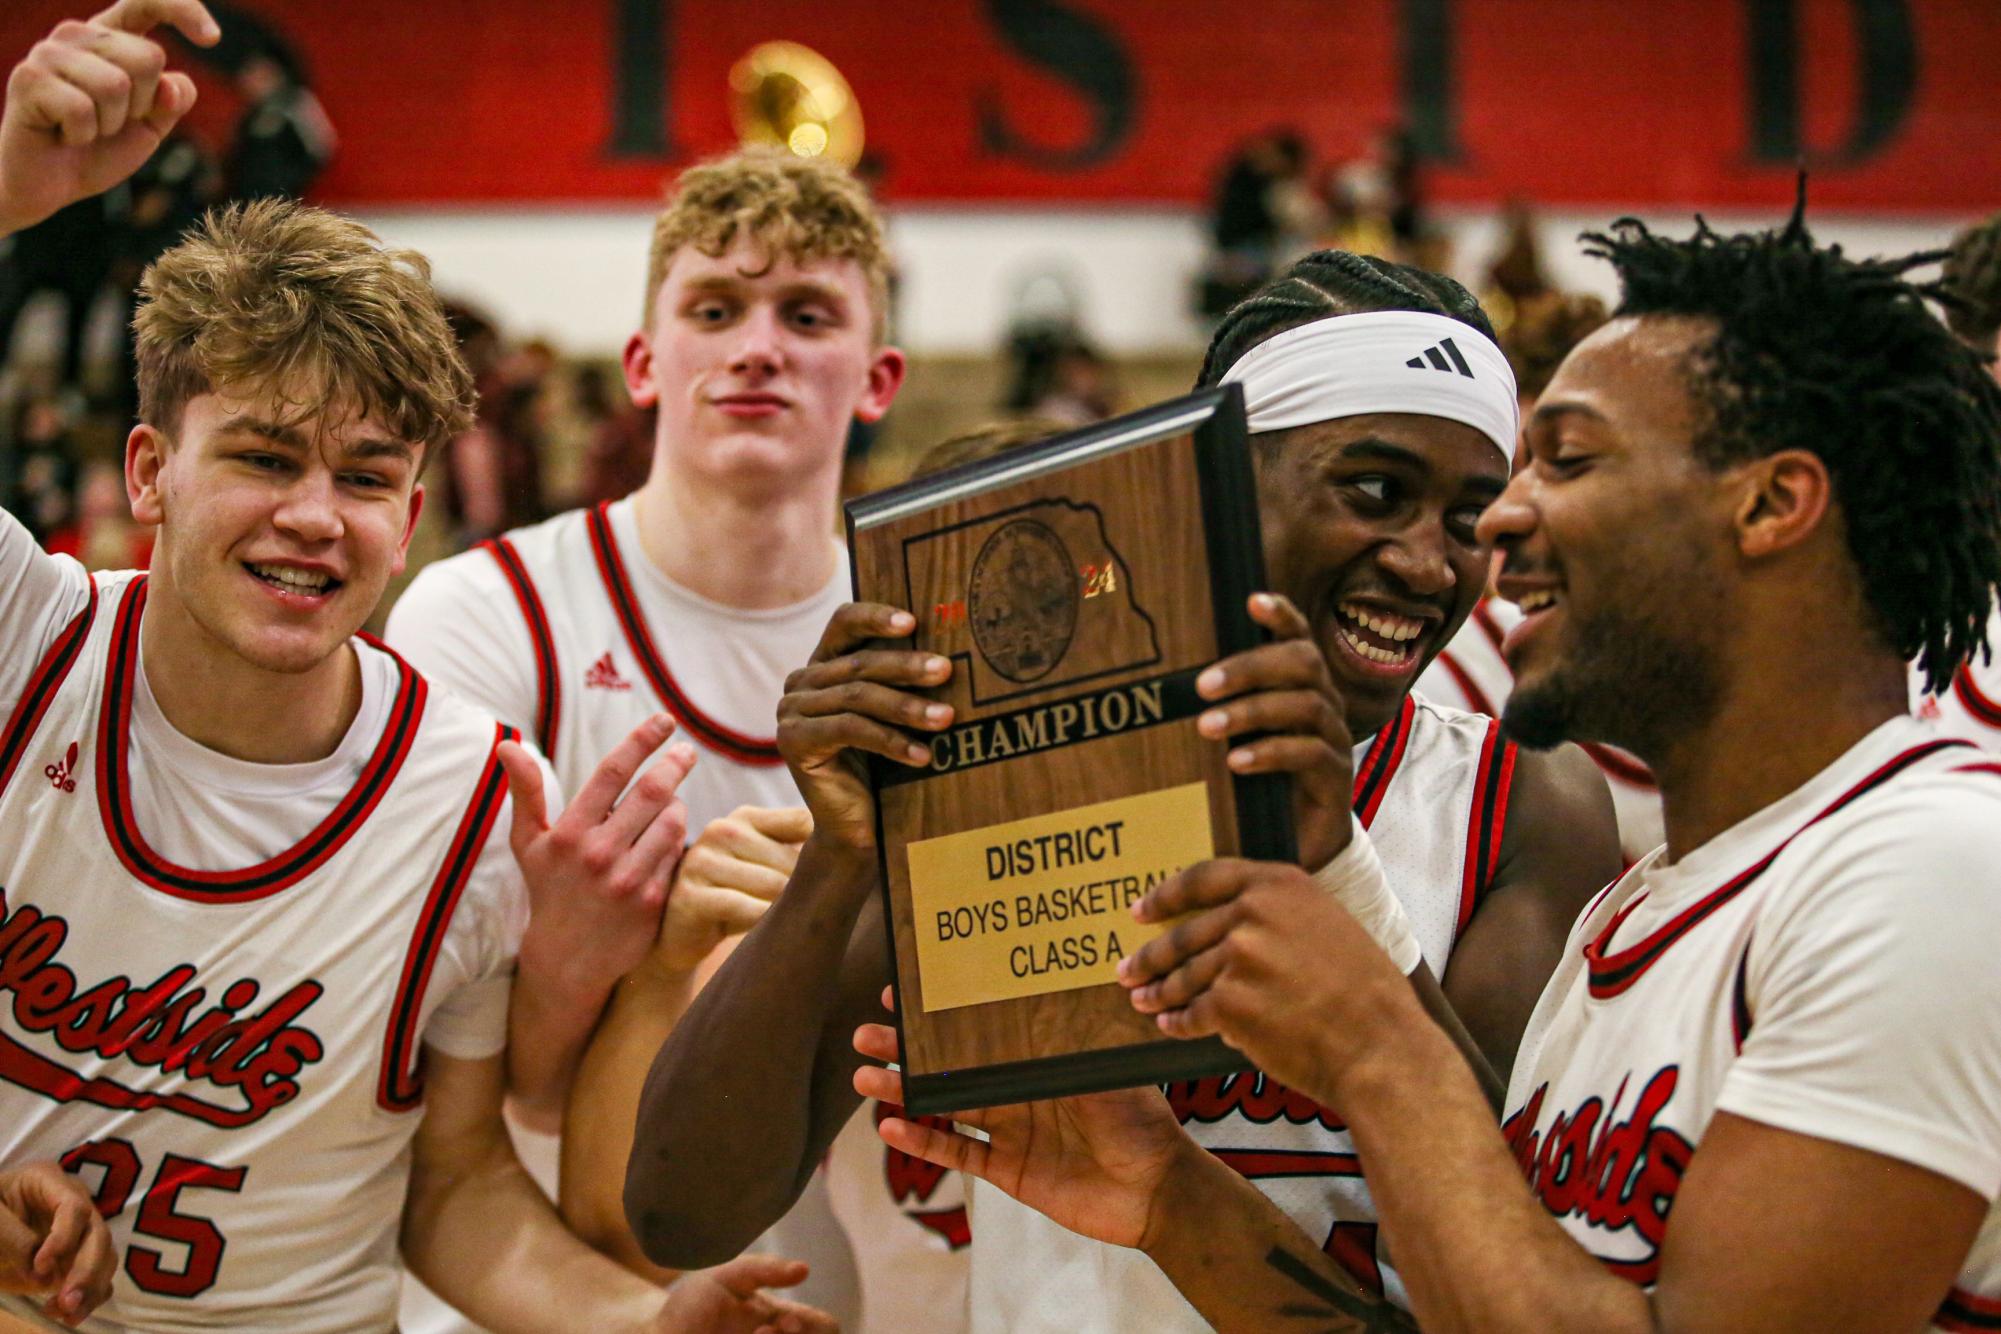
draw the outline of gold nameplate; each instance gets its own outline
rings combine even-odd
[[[1128,912],[1132,903],[1172,874],[1214,855],[1207,785],[1197,782],[1089,806],[915,842],[908,849],[922,1001],[926,1012],[1113,983],[1117,961],[1164,931],[1163,924],[1138,924]]]

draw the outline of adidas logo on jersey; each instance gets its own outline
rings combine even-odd
[[[75,774],[79,759],[79,746],[74,741],[69,744],[65,757],[61,761],[45,766],[44,774],[51,782],[53,787],[66,793],[73,793],[76,788]]]
[[[1407,367],[1422,370],[1428,369],[1446,372],[1455,372],[1468,378],[1476,378],[1451,337],[1446,337],[1437,344],[1426,349],[1419,355],[1410,358],[1404,363]]]
[[[585,675],[585,684],[587,688],[623,691],[631,689],[631,685],[618,672],[610,652],[606,652],[589,667]]]

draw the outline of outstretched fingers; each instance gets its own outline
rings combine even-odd
[[[200,0],[120,0],[94,17],[93,22],[123,32],[142,35],[161,25],[171,26],[193,43],[205,47],[214,45],[221,37],[219,25]]]

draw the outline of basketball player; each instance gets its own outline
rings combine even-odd
[[[1941,287],[1951,298],[1944,310],[1949,327],[1987,363],[1991,373],[2001,377],[2001,362],[1997,362],[1997,339],[2001,339],[2001,213],[1967,229],[1956,237],[1942,267]],[[1976,655],[1960,665],[1945,690],[1929,692],[1924,675],[1914,664],[1912,672],[1912,701],[1919,716],[1935,723],[1942,731],[1988,749],[2001,749],[2001,663]],[[2001,643],[2001,610],[1989,618],[1988,643]]]
[[[1506,632],[1520,617],[1511,604],[1491,595],[1482,598],[1461,630],[1420,676],[1415,689],[1424,699],[1499,718],[1513,682],[1500,649]],[[1529,414],[1562,360],[1580,341],[1607,321],[1606,307],[1596,296],[1564,296],[1519,313],[1502,344],[1516,377],[1518,396],[1524,416]],[[1658,789],[1645,766],[1617,749],[1593,743],[1582,747],[1605,775],[1618,820],[1622,858],[1629,865],[1661,843],[1662,823]]]
[[[1513,383],[1478,305],[1450,280],[1329,251],[1306,258],[1224,320],[1200,383],[1245,382],[1268,570],[1281,595],[1253,599],[1252,614],[1278,641],[1224,661],[1197,683],[1215,706],[1199,727],[1219,744],[1252,729],[1281,735],[1231,747],[1237,772],[1290,771],[1299,778],[1302,861],[1316,870],[1336,857],[1356,820],[1378,831],[1398,894],[1365,905],[1410,974],[1442,973],[1445,993],[1489,1059],[1504,1068],[1571,915],[1618,867],[1609,803],[1590,763],[1577,751],[1517,758],[1490,721],[1413,700],[1409,684],[1466,615],[1485,584],[1485,551],[1473,533],[1480,511],[1504,486],[1517,426]],[[905,610],[855,603],[836,615],[811,666],[793,676],[779,730],[816,822],[790,889],[697,1001],[655,1063],[627,1184],[628,1211],[651,1254],[689,1264],[723,1252],[783,1207],[854,1100],[854,1025],[876,1016],[886,973],[872,803],[852,761],[857,750],[925,764],[924,736],[950,725],[950,708],[907,692],[946,679],[948,661],[865,643],[910,636],[916,622]],[[1253,1073],[1172,1086],[1172,1107],[1215,1163],[1233,1163],[1258,1180],[1248,1196],[1269,1213],[1262,1232],[1311,1237],[1312,1266],[1374,1307],[1398,1286],[1377,1248],[1373,1216],[1338,1118],[1274,1081]],[[1142,1255],[1074,1236],[996,1193],[982,1190],[975,1204],[971,1320],[974,1329],[1199,1328],[1199,1317]],[[755,1037],[771,1057],[707,1079],[702,1100],[676,1094]]]
[[[667,709],[701,756],[680,790],[696,837],[651,958],[626,979],[592,1049],[563,1144],[562,1208],[581,1236],[629,1264],[647,1265],[625,1224],[618,1194],[646,1068],[689,999],[716,944],[750,927],[783,884],[810,825],[771,732],[785,673],[805,660],[849,586],[844,546],[833,537],[845,439],[850,421],[880,419],[904,378],[904,355],[885,341],[888,255],[880,218],[862,186],[837,165],[770,151],[748,151],[686,171],[654,227],[640,330],[628,340],[623,369],[634,404],[658,412],[649,480],[631,497],[514,532],[423,570],[392,612],[386,638],[424,671],[539,739],[564,784],[576,783],[639,719]],[[963,1282],[964,1260],[924,1214],[954,1205],[935,1191],[898,1208],[872,1121],[855,1126],[829,1184],[857,1253],[871,1321],[901,1327],[899,1298],[923,1296],[920,1272],[950,1290]],[[821,1200],[817,1218],[792,1219],[772,1243],[825,1269],[842,1248]]]
[[[2001,933],[2001,765],[1905,716],[1905,663],[1914,657],[1936,683],[1979,648],[2001,566],[2001,388],[1928,310],[1904,260],[1856,261],[1814,245],[1799,214],[1782,230],[1668,240],[1629,220],[1590,241],[1620,272],[1619,316],[1567,359],[1529,426],[1530,465],[1481,521],[1506,558],[1499,589],[1529,613],[1506,644],[1516,678],[1506,723],[1527,745],[1583,736],[1618,743],[1646,759],[1662,783],[1668,842],[1589,905],[1522,1043],[1503,1136],[1382,953],[1293,869],[1242,861],[1205,863],[1139,904],[1140,914],[1199,913],[1128,960],[1136,1005],[1177,1036],[1213,1032],[1340,1108],[1351,1125],[1417,1314],[1428,1331],[1979,1330],[2001,1319],[2001,980],[1991,957]]]
[[[686,761],[665,760],[625,803],[609,802],[666,731],[640,730],[552,826],[534,809],[509,817],[504,766],[533,763],[498,726],[355,634],[400,563],[420,505],[422,458],[466,423],[471,389],[420,257],[384,249],[351,221],[270,200],[216,216],[147,271],[138,323],[140,423],[127,439],[126,478],[135,516],[160,529],[151,572],[95,575],[39,551],[13,517],[0,513],[0,979],[0,1163],[60,1162],[86,1183],[122,1257],[123,1277],[89,1329],[386,1329],[393,1321],[398,1255],[495,1329],[748,1327],[824,1323],[754,1291],[803,1276],[794,1264],[754,1261],[662,1293],[577,1243],[522,1175],[498,1129],[502,1085],[545,1095],[593,1015],[566,1013],[565,984],[592,985],[593,957],[554,970],[525,958],[510,1017],[509,970],[531,902],[547,947],[615,945],[629,907],[590,866],[608,848],[669,873],[684,825],[672,795]],[[219,30],[196,0],[122,0],[92,21],[63,23],[12,72],[0,126],[0,227],[17,227],[124,178],[193,103],[193,85],[144,34],[163,22],[208,45]],[[86,1300],[67,1279],[55,1310],[74,1320]],[[533,1055],[502,1069],[509,1029]],[[45,1317],[7,1297],[4,1311],[39,1328]],[[518,861],[490,831],[511,817]]]

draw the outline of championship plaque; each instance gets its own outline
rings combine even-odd
[[[872,757],[907,1109],[918,1115],[1243,1070],[1247,1062],[1217,1041],[1166,1039],[1115,982],[1115,964],[1163,929],[1136,924],[1129,906],[1159,881],[1202,859],[1235,855],[1290,861],[1295,857],[1288,780],[1230,773],[1224,745],[1197,734],[1195,676],[1218,659],[1261,642],[1244,604],[1263,581],[1262,556],[1240,393],[1233,385],[1181,399],[849,502],[846,510],[856,597],[907,608],[918,618],[913,647],[952,659],[953,676],[935,695],[955,708],[952,727],[932,737],[932,765],[916,769]]]

